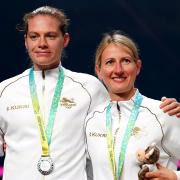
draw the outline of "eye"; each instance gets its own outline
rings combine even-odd
[[[112,65],[114,62],[114,60],[112,59],[107,59],[105,62],[106,65]]]
[[[49,33],[48,35],[47,33],[47,38],[51,40],[52,40],[56,39],[57,35],[55,34]]]
[[[126,65],[130,64],[133,60],[129,58],[123,58],[121,62],[122,64]]]
[[[39,37],[35,34],[31,34],[30,36],[29,34],[29,38],[33,41],[37,40],[38,38]]]

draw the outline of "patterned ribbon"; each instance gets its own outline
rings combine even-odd
[[[118,166],[116,164],[114,148],[114,145],[112,135],[112,121],[111,110],[110,103],[108,106],[106,112],[106,121],[107,137],[108,153],[108,157],[112,171],[114,180],[120,180],[121,172],[122,174],[122,169],[125,157],[126,151],[127,146],[135,123],[139,112],[139,108],[141,104],[143,98],[141,94],[139,93],[138,93],[135,99],[134,105],[130,116],[128,122],[126,130],[124,134],[123,139],[122,141],[119,155]]]
[[[42,148],[42,156],[48,156],[49,154],[49,146],[51,142],[52,131],[56,114],[58,105],[60,98],[63,86],[64,80],[64,72],[62,67],[59,71],[58,79],[55,90],[51,106],[48,119],[48,124],[45,132],[45,129],[44,124],[41,111],[40,112],[40,107],[36,89],[36,86],[34,76],[33,68],[31,68],[29,74],[29,83],[30,91],[34,113],[40,136]]]

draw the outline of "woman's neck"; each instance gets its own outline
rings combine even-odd
[[[131,99],[134,95],[136,91],[136,88],[134,88],[129,91],[121,93],[109,93],[111,100],[112,101],[127,101]]]
[[[54,69],[58,67],[60,63],[56,64],[48,65],[40,65],[34,64],[34,70],[37,71],[49,70]]]

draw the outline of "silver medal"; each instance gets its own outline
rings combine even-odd
[[[37,167],[40,173],[44,175],[49,175],[53,170],[53,165],[54,167],[52,159],[51,160],[50,156],[42,156],[38,162]]]

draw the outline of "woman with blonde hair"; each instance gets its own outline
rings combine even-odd
[[[116,31],[105,34],[98,47],[96,53],[95,69],[98,77],[105,85],[109,93],[111,100],[109,103],[100,104],[98,108],[87,117],[86,122],[87,152],[92,163],[94,180],[131,180],[129,179],[138,180],[138,173],[140,170],[140,163],[138,160],[136,155],[139,149],[146,149],[154,143],[160,152],[157,168],[156,170],[145,174],[144,179],[159,179],[176,180],[180,178],[180,174],[176,169],[176,165],[177,159],[180,159],[180,143],[178,135],[180,131],[180,123],[178,117],[174,116],[170,116],[166,114],[159,108],[161,101],[155,100],[142,95],[135,86],[135,81],[141,70],[141,61],[139,57],[137,46],[132,39],[118,31]]]

